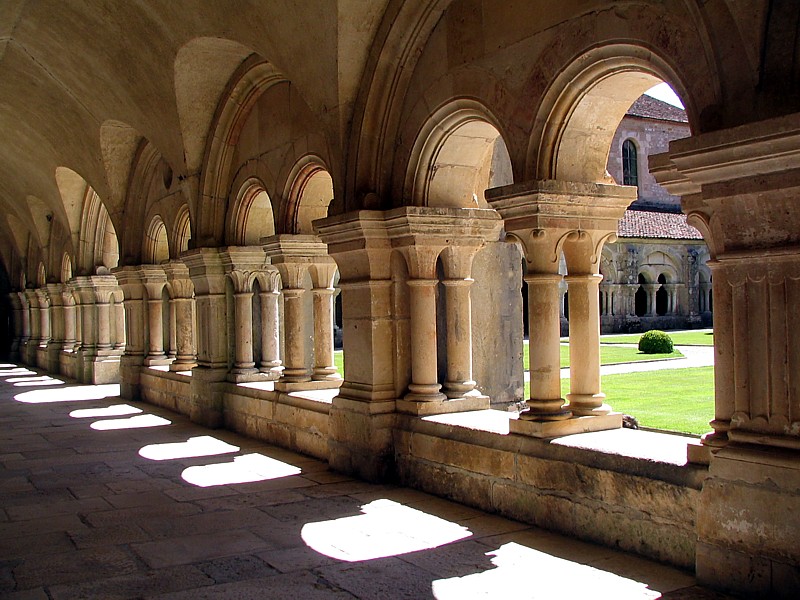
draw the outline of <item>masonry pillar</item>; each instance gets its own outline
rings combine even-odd
[[[394,464],[393,433],[396,417],[396,400],[405,390],[405,382],[397,377],[397,366],[402,359],[397,352],[397,324],[393,316],[392,287],[392,249],[386,228],[385,213],[377,211],[358,211],[315,221],[315,228],[339,267],[342,299],[344,366],[344,380],[330,408],[329,464],[334,469],[372,481],[382,480],[391,473]],[[347,356],[358,357],[358,360],[346,360]]]
[[[124,353],[120,360],[121,397],[130,400],[141,400],[140,372],[146,355],[145,335],[147,328],[147,319],[145,301],[144,273],[141,267],[135,266],[126,266],[114,269],[113,272],[124,295],[123,306],[125,311],[126,343]]]
[[[47,370],[51,373],[60,373],[60,354],[64,347],[65,341],[65,331],[63,297],[63,284],[52,283],[47,285],[47,291],[50,302],[51,324],[51,340],[47,348]]]
[[[795,537],[800,528],[800,512],[796,510],[800,478],[800,344],[794,331],[800,304],[800,173],[800,114],[792,115],[671,142],[669,154],[653,156],[652,169],[658,182],[681,196],[688,222],[699,229],[708,243],[713,281],[715,340],[715,419],[710,423],[715,431],[702,439],[710,453],[709,477],[704,483],[697,510],[697,577],[699,582],[749,597],[794,598],[800,579],[800,548]]]
[[[23,312],[22,305],[17,292],[9,292],[8,296],[12,308],[13,314],[12,320],[14,332],[14,336],[11,343],[10,354],[11,361],[18,361],[20,356],[19,351],[23,336]]]
[[[197,366],[193,368],[190,389],[189,416],[192,421],[208,427],[220,427],[223,423],[223,394],[224,384],[228,371],[228,355],[227,320],[226,279],[226,268],[223,262],[222,250],[217,248],[198,248],[182,253],[181,258],[188,268],[190,277],[194,286],[197,328]],[[204,322],[214,326],[201,326]]]
[[[82,334],[77,360],[77,378],[84,383],[98,384],[119,382],[120,374],[120,352],[112,347],[110,333],[110,298],[118,289],[116,277],[110,275],[93,275],[74,278],[74,287],[80,302]]]
[[[41,320],[38,302],[35,290],[29,288],[24,291],[27,307],[28,305],[29,320],[30,336],[25,345],[25,364],[32,366],[36,366],[37,362],[37,353],[39,344],[41,340]]]
[[[512,432],[539,437],[551,437],[573,433],[617,428],[621,426],[621,415],[610,412],[600,391],[599,352],[600,305],[599,298],[599,260],[603,244],[613,235],[626,208],[635,198],[635,188],[609,185],[545,180],[528,182],[487,190],[486,199],[504,218],[506,230],[523,245],[528,265],[531,392],[528,410],[510,424]],[[562,306],[559,267],[562,251],[566,259],[568,291],[571,375],[570,404],[565,408],[560,389],[560,329],[557,325]]]

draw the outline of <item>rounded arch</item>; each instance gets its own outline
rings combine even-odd
[[[81,221],[77,259],[79,275],[89,275],[116,267],[119,261],[119,245],[115,227],[103,202],[93,189],[87,185]]]
[[[61,264],[60,281],[63,283],[67,283],[72,279],[73,275],[72,259],[68,253],[64,253]]]
[[[249,178],[242,186],[229,212],[226,240],[229,245],[259,245],[261,238],[275,235],[275,222],[271,200],[262,182],[255,178]]]
[[[47,275],[46,268],[43,262],[39,262],[37,269],[36,276],[36,287],[39,288],[44,287],[47,283]]]
[[[480,104],[471,100],[460,100],[438,109],[421,129],[414,144],[406,173],[403,196],[414,205],[466,208],[471,207],[487,207],[483,194],[485,189],[513,183],[511,161],[498,121]]]
[[[559,179],[573,181],[614,183],[606,171],[608,153],[618,125],[633,102],[651,87],[663,82],[668,82],[684,101],[691,126],[696,123],[696,114],[690,98],[676,71],[669,62],[652,49],[632,43],[612,43],[593,48],[573,58],[555,78],[544,95],[538,110],[528,149],[526,163],[526,179]]]
[[[323,160],[317,156],[309,155],[300,159],[293,168],[287,181],[289,187],[285,195],[287,200],[283,217],[284,231],[299,234],[314,234],[313,221],[327,216],[329,207],[334,200],[334,187],[333,180]]]
[[[165,261],[169,260],[169,245],[166,227],[162,219],[159,215],[155,215],[149,222],[143,242],[142,254],[144,262],[148,264],[159,264]]]
[[[206,145],[201,176],[196,228],[199,246],[218,246],[224,239],[226,219],[227,201],[230,187],[232,162],[239,134],[255,102],[269,87],[288,80],[271,64],[254,54],[240,65],[222,96],[224,98],[217,107]]]
[[[191,238],[191,220],[188,205],[182,205],[177,214],[174,223],[173,234],[170,239],[174,245],[171,249],[171,255],[178,256],[189,249]]]

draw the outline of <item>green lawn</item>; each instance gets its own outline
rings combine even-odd
[[[641,353],[635,348],[607,346],[601,346],[601,364],[605,365],[650,360],[656,360],[670,358],[678,358],[683,356],[680,352],[676,350],[668,354],[647,354]],[[569,349],[568,345],[560,345],[561,357],[561,367],[569,367]],[[523,346],[523,364],[526,371],[529,364],[529,345],[526,339]]]
[[[668,332],[674,343],[678,345],[688,345],[713,346],[713,332],[709,330],[699,330],[695,331],[686,331],[674,333]],[[606,344],[637,344],[642,334],[633,334],[631,335],[605,335],[601,336],[601,343]]]
[[[607,401],[615,411],[632,415],[638,419],[640,426],[699,435],[712,430],[708,424],[714,415],[714,393],[713,366],[675,370],[667,370],[602,376],[602,391],[607,395]],[[566,395],[569,391],[569,380],[565,378],[562,382],[562,394]]]

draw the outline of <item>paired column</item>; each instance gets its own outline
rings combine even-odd
[[[270,270],[265,278],[260,292],[261,308],[261,342],[262,356],[258,369],[270,379],[274,380],[280,378],[283,369],[280,357],[280,313],[279,306],[281,281],[278,270]]]
[[[570,366],[570,392],[567,396],[572,413],[577,416],[600,415],[607,414],[612,410],[604,403],[605,395],[601,392],[600,367],[600,317],[598,289],[602,276],[598,274],[587,274],[583,275],[572,275],[565,277],[569,287],[570,317],[569,342]]]
[[[334,364],[334,342],[333,338],[334,324],[333,302],[335,293],[333,282],[336,271],[336,265],[332,258],[325,260],[320,260],[314,263],[311,267],[314,324],[314,364],[312,379],[316,381],[340,381],[341,379]]]
[[[174,352],[174,359],[170,366],[170,371],[189,371],[197,365],[197,361],[195,345],[195,309],[194,286],[189,276],[189,270],[181,260],[173,260],[164,265],[169,287],[171,291],[170,310],[171,325],[170,338],[171,348]]]
[[[148,366],[159,366],[168,365],[170,361],[164,351],[164,312],[163,293],[167,280],[163,267],[155,265],[142,265],[142,280],[147,293],[146,300],[147,314],[148,348],[144,364]]]
[[[236,270],[229,273],[234,289],[234,325],[235,339],[234,362],[230,378],[234,381],[247,381],[254,375],[258,373],[253,356],[253,293],[252,289],[253,273]]]

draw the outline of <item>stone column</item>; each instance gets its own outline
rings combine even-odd
[[[248,381],[259,372],[255,367],[253,352],[253,293],[252,288],[253,276],[251,272],[232,271],[229,275],[233,283],[234,293],[234,321],[235,341],[233,366],[227,379],[236,382]]]
[[[564,409],[564,401],[561,396],[560,359],[560,337],[559,306],[562,294],[559,287],[564,277],[556,273],[534,273],[526,276],[525,280],[528,285],[528,304],[530,331],[529,336],[529,353],[530,397],[528,401],[528,411],[522,415],[527,419],[550,420],[562,420],[572,416],[570,411]]]
[[[279,304],[281,283],[279,272],[272,269],[265,278],[260,294],[261,308],[262,359],[259,366],[259,370],[272,380],[279,379],[283,369],[280,357],[280,317]]]
[[[124,300],[124,294],[120,290],[114,293],[114,311],[112,318],[115,324],[114,328],[116,335],[114,342],[114,349],[124,353],[126,342],[126,330]]]
[[[48,284],[47,289],[50,301],[51,323],[51,340],[47,350],[47,370],[52,373],[60,373],[60,363],[59,356],[64,347],[65,341],[65,330],[63,296],[64,284]]]
[[[648,309],[645,316],[657,316],[656,303],[656,294],[661,285],[657,283],[650,283],[642,285],[647,293],[648,301]]]
[[[337,388],[341,382],[341,378],[322,375],[332,369],[332,319],[318,304],[321,314],[315,310],[313,294],[306,293],[315,286],[320,289],[329,287],[327,270],[331,278],[336,266],[329,262],[326,245],[315,235],[277,235],[261,240],[272,265],[278,269],[283,289],[283,340],[284,344],[283,369],[280,379],[276,384],[276,389],[286,392],[316,389]],[[321,370],[317,372],[317,379],[312,379],[313,368],[318,365]],[[321,351],[320,356],[315,355],[317,350]]]
[[[440,392],[441,386],[438,382],[437,363],[436,310],[436,290],[438,279],[420,279],[408,279],[410,306],[411,336],[412,353],[411,362],[411,382],[408,387],[409,392],[404,399],[414,402],[428,402],[445,400],[446,396]]]
[[[24,293],[27,299],[27,304],[29,308],[29,314],[30,338],[26,344],[25,362],[29,365],[36,366],[37,360],[37,350],[41,340],[41,323],[40,310],[38,304],[38,299],[34,289],[26,289]]]
[[[570,392],[567,396],[572,413],[579,416],[608,414],[611,408],[604,403],[605,396],[600,389],[600,322],[598,288],[602,276],[598,274],[586,274],[584,275],[569,275],[566,279],[569,287],[570,309]]]
[[[189,276],[189,270],[181,260],[172,260],[163,266],[173,295],[171,303],[174,308],[174,321],[171,336],[174,336],[175,357],[170,366],[170,371],[188,371],[197,365],[195,343],[194,286]]]
[[[40,325],[39,328],[39,348],[46,348],[51,339],[51,326],[50,299],[46,288],[40,288],[35,291],[37,301]],[[45,368],[45,365],[39,365]]]
[[[336,271],[336,264],[329,256],[324,260],[319,260],[312,264],[311,269],[314,324],[314,367],[311,379],[318,381],[332,381],[341,382],[341,377],[338,373],[333,361],[334,345],[333,334],[334,326],[333,303],[335,291],[333,284]]]
[[[472,277],[472,265],[474,257],[482,243],[475,240],[466,240],[462,239],[444,249],[441,256],[443,261],[446,317],[446,375],[443,391],[450,400],[482,396],[476,389],[476,383],[473,378],[473,358],[471,286],[474,281]]]
[[[600,390],[599,360],[600,303],[598,286],[602,276],[597,275],[603,244],[612,239],[626,208],[635,198],[635,189],[611,185],[547,180],[526,182],[485,191],[487,200],[504,218],[506,228],[525,248],[528,265],[529,304],[530,316],[531,337],[530,346],[531,392],[530,409],[510,424],[512,432],[539,437],[551,437],[565,434],[621,427],[621,415],[611,413]],[[555,325],[562,308],[559,268],[562,251],[568,272],[569,318],[571,373],[570,405],[564,408],[560,392],[560,332]]]
[[[142,265],[142,279],[147,295],[147,311],[148,351],[143,365],[150,366],[167,366],[170,362],[164,351],[164,321],[162,293],[167,280],[166,275],[162,267],[155,265]]]
[[[174,362],[177,355],[177,305],[176,298],[170,294],[169,307],[169,337],[168,358]]]
[[[118,291],[117,279],[111,275],[95,275],[74,277],[73,283],[81,313],[81,343],[77,358],[77,377],[81,382],[96,384],[118,382],[120,377],[120,353],[112,348],[110,334],[110,301],[112,294]]]
[[[31,334],[30,323],[30,307],[28,299],[24,291],[16,292],[19,301],[20,309],[20,321],[21,325],[20,340],[20,348],[23,352],[24,347],[30,339]]]

